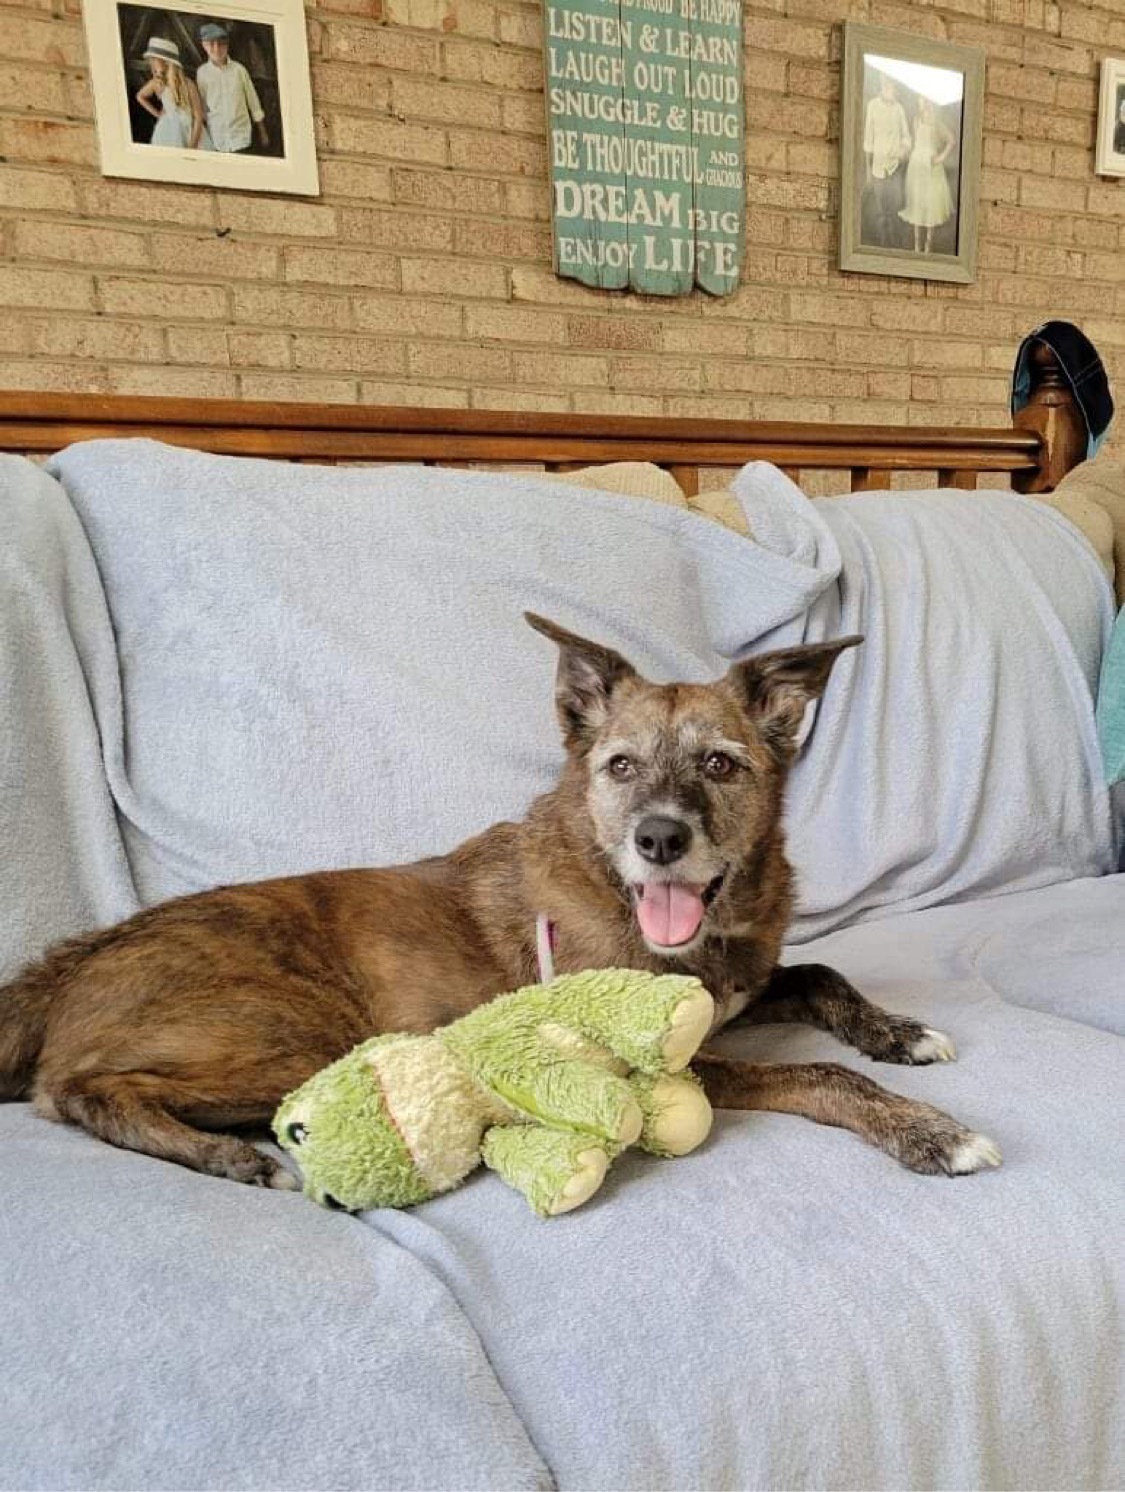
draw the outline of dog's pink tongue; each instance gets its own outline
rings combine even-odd
[[[648,882],[640,888],[642,893],[636,903],[637,918],[644,934],[651,943],[669,947],[689,942],[695,935],[703,919],[704,909],[700,888],[683,884]]]

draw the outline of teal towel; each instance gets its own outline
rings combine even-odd
[[[1107,785],[1112,786],[1125,780],[1125,607],[1118,615],[1103,662],[1098,697],[1096,714],[1098,734],[1105,768]]]

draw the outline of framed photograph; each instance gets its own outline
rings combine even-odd
[[[1100,175],[1125,176],[1125,59],[1103,58],[1101,70],[1101,85],[1096,142],[1096,173]]]
[[[84,11],[102,172],[107,175],[255,190],[317,195],[319,190],[303,0],[250,0],[217,12],[186,0],[142,5],[121,0],[85,0]]]
[[[984,54],[980,49],[941,42],[882,27],[845,23],[841,123],[840,269],[969,284],[976,278],[979,185],[983,110]]]

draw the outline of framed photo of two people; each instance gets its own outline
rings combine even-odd
[[[882,27],[845,23],[841,139],[840,268],[845,270],[966,283],[976,278],[978,215],[985,55],[979,49],[940,42]]]
[[[266,191],[315,194],[319,191],[303,0],[240,0],[219,12],[190,0],[160,0],[144,5],[128,0],[85,0],[84,9],[102,172],[108,175]]]
[[[1099,110],[1096,139],[1095,169],[1098,175],[1125,176],[1125,59],[1105,56],[1102,60]]]

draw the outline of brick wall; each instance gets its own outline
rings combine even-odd
[[[0,5],[0,387],[712,416],[927,423],[1004,423],[1011,355],[1022,331],[1050,313],[1085,324],[1114,371],[1125,372],[1125,186],[1092,174],[1098,63],[1103,52],[1125,54],[1125,0],[747,0],[748,222],[744,288],[730,298],[649,299],[588,291],[551,274],[538,0],[325,0],[307,12],[323,197],[307,201],[100,178],[78,0],[4,0]],[[968,288],[838,273],[836,251],[839,19],[864,19],[984,47],[988,55],[979,282]]]

